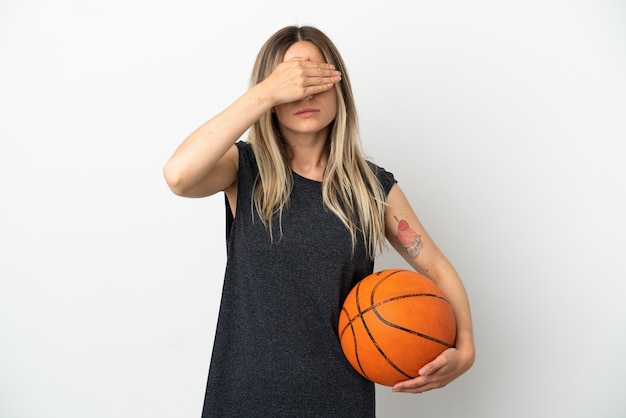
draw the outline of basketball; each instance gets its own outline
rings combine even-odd
[[[456,334],[456,322],[452,307],[439,287],[430,279],[414,271],[398,269],[392,269],[376,272],[364,278],[351,290],[343,304],[339,319],[338,332],[342,350],[349,363],[366,379],[385,386],[392,386],[399,382],[417,377],[420,368],[434,359],[446,349],[454,346]]]

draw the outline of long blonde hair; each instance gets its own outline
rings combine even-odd
[[[360,232],[369,256],[372,260],[384,241],[384,192],[375,174],[363,155],[359,141],[357,113],[348,74],[340,54],[330,39],[322,31],[310,26],[288,26],[278,31],[268,39],[259,52],[253,70],[251,85],[255,85],[269,76],[282,60],[287,49],[296,42],[307,41],[315,45],[321,52],[327,63],[334,65],[342,74],[342,80],[335,85],[337,100],[337,116],[331,124],[326,145],[327,162],[322,182],[323,203],[340,219],[350,232],[353,250]],[[250,128],[249,141],[252,145],[259,169],[259,177],[256,182],[253,195],[254,205],[261,219],[272,235],[272,217],[278,213],[279,225],[293,186],[293,177],[289,164],[288,152],[281,135],[276,115],[268,111]]]

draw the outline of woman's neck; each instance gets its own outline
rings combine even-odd
[[[322,180],[327,161],[326,148],[326,136],[310,136],[306,137],[292,138],[286,141],[288,149],[289,163],[291,169],[298,174],[303,177],[318,181]]]

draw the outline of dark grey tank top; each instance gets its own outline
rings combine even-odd
[[[323,205],[320,182],[307,179],[294,173],[294,187],[288,205],[283,214],[281,235],[278,219],[274,219],[274,242],[253,207],[252,192],[258,169],[250,144],[242,141],[237,143],[239,155],[238,189],[236,213],[233,217],[227,200],[227,262],[217,328],[211,361],[202,417],[374,417],[374,385],[360,376],[344,358],[337,336],[337,324],[342,302],[354,284],[373,271],[373,261],[368,258],[362,240],[358,239],[354,254],[349,232],[337,217]],[[394,175],[373,164],[386,195],[395,182]]]

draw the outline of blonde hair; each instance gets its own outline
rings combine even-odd
[[[331,124],[326,145],[327,161],[322,182],[323,203],[338,217],[351,233],[353,251],[360,232],[369,256],[373,259],[378,249],[382,247],[384,240],[384,192],[372,168],[366,160],[360,147],[357,114],[348,74],[340,54],[330,39],[318,29],[308,26],[289,26],[280,30],[268,39],[259,52],[253,70],[251,85],[255,85],[269,76],[282,60],[287,49],[296,42],[307,41],[315,45],[321,52],[327,63],[334,65],[342,73],[342,80],[335,85],[337,100],[337,116]],[[288,151],[281,136],[276,115],[268,111],[250,128],[249,141],[253,148],[259,171],[253,194],[254,206],[272,236],[272,217],[278,213],[279,225],[293,186],[293,177],[289,164]]]

